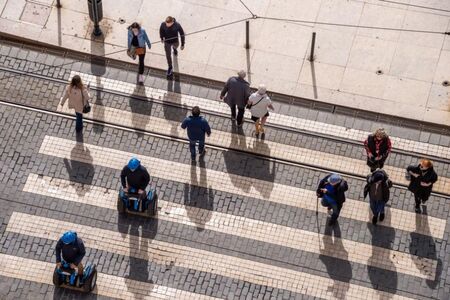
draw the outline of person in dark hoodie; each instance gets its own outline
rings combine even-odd
[[[248,102],[249,97],[251,94],[249,83],[245,80],[246,74],[245,70],[241,70],[236,74],[239,76],[234,76],[229,78],[223,88],[221,92],[220,97],[224,102],[228,104],[231,110],[231,119],[237,121],[237,126],[240,127],[243,125],[243,119],[245,111],[245,108]],[[236,107],[238,111],[236,116]]]
[[[206,153],[205,146],[205,135],[211,136],[211,129],[206,119],[200,116],[200,109],[197,105],[192,108],[192,115],[184,119],[181,125],[181,128],[186,129],[190,143],[189,144],[191,155],[192,160],[194,161],[196,157],[196,150],[195,148],[197,142],[198,144],[199,155],[202,157]]]
[[[416,213],[421,213],[420,203],[424,203],[428,200],[430,195],[432,191],[433,184],[438,180],[438,176],[434,170],[433,165],[431,161],[427,159],[422,159],[418,165],[411,165],[407,167],[407,173],[410,178],[410,183],[408,189],[414,194],[415,200],[415,209]]]
[[[345,193],[348,189],[348,184],[339,174],[333,173],[332,174],[325,176],[319,183],[316,193],[318,198],[322,198],[321,202],[322,206],[327,207],[330,214],[331,212],[331,218],[328,224],[331,226],[335,224],[339,216],[341,210],[346,199]]]
[[[382,222],[385,218],[385,204],[389,201],[390,193],[389,189],[392,187],[392,183],[385,171],[381,169],[377,169],[371,174],[367,176],[367,183],[364,189],[364,199],[369,195],[370,207],[373,214],[372,220],[372,224],[376,225],[378,221]]]
[[[78,275],[81,276],[83,275],[83,266],[81,262],[84,257],[86,253],[83,241],[77,236],[76,232],[72,231],[66,231],[58,241],[55,250],[56,260],[56,264],[59,269],[61,266],[62,259],[69,264],[72,269],[78,268]]]
[[[367,164],[370,168],[370,171],[373,172],[378,168],[383,168],[385,162],[388,156],[391,151],[392,146],[391,145],[391,141],[389,137],[383,128],[378,128],[374,133],[369,135],[365,141],[364,144],[367,156]]]
[[[128,163],[122,170],[120,175],[123,192],[127,192],[132,189],[134,190],[143,197],[145,197],[145,191],[150,181],[150,176],[148,172],[145,167],[141,165],[139,160],[133,156]],[[120,197],[123,197],[122,192]]]
[[[181,38],[181,50],[183,50],[185,45],[185,34],[183,29],[181,25],[177,22],[175,18],[171,16],[168,16],[165,21],[161,24],[160,29],[160,35],[161,41],[164,45],[168,66],[167,76],[171,76],[173,74],[172,51],[173,48],[173,53],[176,57],[179,54],[177,49],[179,45],[179,41],[178,34]]]

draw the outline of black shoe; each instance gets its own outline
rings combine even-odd
[[[384,213],[380,213],[379,221],[381,222],[384,221],[385,217],[385,214]]]
[[[372,219],[372,224],[375,225],[377,224],[378,218],[378,217],[374,215]]]
[[[417,213],[421,213],[421,211],[420,207],[415,207],[415,212]]]
[[[206,154],[206,149],[204,149],[200,154],[199,152],[199,156],[202,157]]]
[[[173,75],[173,68],[171,67],[169,67],[167,71],[167,76],[169,76]]]
[[[178,50],[174,48],[173,49],[173,53],[176,57],[178,54]]]

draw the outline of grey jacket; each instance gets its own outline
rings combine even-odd
[[[224,100],[230,107],[236,105],[240,108],[244,108],[246,105],[249,97],[251,93],[250,90],[249,83],[243,79],[237,76],[228,79],[221,93],[221,97],[225,97]]]

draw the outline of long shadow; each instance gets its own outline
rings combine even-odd
[[[198,231],[203,231],[206,223],[211,219],[213,210],[214,196],[212,189],[210,187],[206,188],[201,188],[198,186],[207,186],[207,181],[206,166],[203,158],[199,159],[200,173],[200,178],[198,178],[197,171],[198,169],[195,164],[191,164],[190,177],[190,184],[185,183],[184,188],[184,203],[187,215],[192,222],[195,223]],[[198,208],[203,209],[205,212],[199,213]]]
[[[350,287],[350,281],[352,278],[352,269],[348,259],[348,253],[342,243],[339,222],[338,222],[333,226],[326,226],[323,238],[323,248],[320,248],[320,254],[319,258],[324,264],[331,279],[333,279],[333,285],[328,287],[328,291],[332,292],[336,299],[346,299],[346,294]],[[340,258],[338,259],[330,256],[330,254],[340,253]]]
[[[142,294],[135,294],[136,287],[131,281],[135,281],[143,282],[153,284],[152,275],[149,271],[150,267],[149,245],[156,235],[158,228],[158,219],[154,218],[148,219],[140,216],[126,215],[118,215],[118,230],[124,239],[128,238],[129,242],[129,263],[128,274],[125,275],[125,283],[129,292],[134,294],[134,299],[142,299]]]
[[[256,185],[254,186],[257,191],[259,191],[264,198],[269,198],[273,189],[275,177],[276,169],[274,161],[264,160],[252,158],[253,159],[249,161],[249,165],[259,174],[263,175],[263,179],[267,181],[264,185]],[[263,139],[255,139],[252,148],[258,153],[268,156],[270,156],[270,149]]]
[[[153,101],[149,101],[146,97],[146,93],[145,86],[137,84],[132,94],[129,99],[129,104],[132,114],[131,120],[133,128],[137,129],[146,127],[151,117]],[[141,97],[143,96],[146,100],[138,100],[134,97]],[[140,137],[144,134],[136,130],[136,134]],[[146,118],[142,118],[141,114],[146,116]]]
[[[368,262],[367,269],[369,278],[374,289],[378,291],[386,291],[390,294],[383,294],[383,299],[391,298],[396,292],[398,284],[398,275],[396,271],[391,271],[371,266],[376,264],[381,261],[382,261],[386,267],[390,267],[391,270],[395,270],[395,266],[387,252],[382,252],[380,248],[387,249],[392,249],[391,246],[395,239],[395,232],[394,228],[388,227],[375,226],[371,224],[367,225],[372,237],[372,254]]]
[[[311,73],[312,77],[313,91],[314,95],[314,99],[318,99],[317,85],[316,78],[315,68],[314,61],[310,61]]]
[[[57,20],[58,36],[58,46],[61,46],[62,42],[62,38],[61,25],[61,8],[56,8],[57,10]]]
[[[83,134],[79,132],[76,136],[77,143],[71,151],[71,159],[69,160],[65,158],[63,160],[71,182],[77,182],[83,185],[81,189],[76,189],[78,196],[83,197],[89,190],[95,173],[95,169],[93,165],[93,159],[88,148],[84,146]],[[81,155],[84,159],[88,161],[87,163],[81,162],[77,160]]]
[[[420,228],[425,231],[420,234],[416,232],[410,232],[411,240],[409,248],[411,254],[416,255],[423,253],[427,253],[427,258],[438,261],[437,262],[436,270],[431,270],[428,267],[421,264],[421,260],[413,260],[416,264],[417,269],[423,274],[427,276],[426,283],[428,287],[432,289],[436,289],[439,284],[442,272],[443,265],[442,260],[438,257],[436,248],[436,244],[433,238],[429,229],[429,225],[427,215],[427,207],[423,205],[423,215],[417,214],[415,220],[416,228]],[[433,271],[435,274],[433,278]]]
[[[186,116],[188,112],[188,109],[186,105],[182,104],[180,96],[181,96],[181,88],[179,74],[170,77],[167,81],[167,92],[162,100],[165,102],[171,103],[176,105],[176,108],[172,105],[163,105],[163,111],[165,119],[171,121],[181,122]],[[171,128],[171,136],[177,136],[178,128],[178,124],[174,124]],[[177,56],[173,56],[173,61],[174,71],[177,72],[178,70],[178,61]]]
[[[104,43],[104,36],[96,37],[92,33],[91,38],[91,54],[95,54],[91,58],[91,73],[96,76],[96,90],[94,102],[97,105],[92,107],[92,115],[95,120],[104,121],[104,110],[102,106],[102,97],[103,87],[101,82],[101,78],[106,72],[105,46]],[[93,129],[95,133],[100,134],[103,132],[103,126],[98,124],[94,124]]]
[[[250,49],[246,49],[246,54],[247,74],[247,79],[251,86],[252,83],[252,77],[251,68],[251,64]]]

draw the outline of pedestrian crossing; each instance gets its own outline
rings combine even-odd
[[[336,284],[333,280],[328,278],[266,264],[198,249],[141,237],[140,240],[118,232],[37,216],[14,212],[11,217],[5,231],[51,240],[57,240],[62,233],[62,228],[70,228],[82,236],[85,243],[88,247],[121,255],[147,260],[160,265],[172,265],[229,277],[250,282],[261,285],[273,287],[315,297],[326,298],[332,298],[334,293],[342,293],[351,299],[382,299],[386,297],[390,299],[408,299],[401,296],[371,289],[366,287],[344,282]],[[145,251],[139,248],[139,243],[148,245]],[[338,290],[330,290],[330,286]]]
[[[242,138],[239,134],[221,131],[217,130],[213,130],[213,134],[207,139],[207,143],[217,146],[252,152],[263,155],[270,155],[270,157],[286,160],[332,170],[342,170],[362,176],[366,176],[369,172],[365,161],[337,155],[269,141],[262,141],[254,137],[245,137],[245,142],[242,144]],[[104,121],[114,124],[153,132],[165,135],[175,135],[180,138],[186,138],[186,132],[181,128],[179,123],[163,119],[125,111],[104,106],[92,104],[92,112],[86,116],[94,119],[94,110],[97,115],[102,115]],[[384,168],[392,181],[399,184],[408,185],[409,182],[405,179],[405,168],[401,168],[385,165]],[[439,181],[434,184],[433,190],[445,194],[450,195],[450,178],[440,176]],[[67,104],[62,108],[59,104],[56,110],[66,113],[72,113]]]
[[[121,170],[129,157],[137,156],[146,167],[152,176],[177,182],[195,185],[238,195],[315,211],[317,198],[314,191],[299,188],[295,187],[232,174],[156,158],[90,144],[82,144],[71,140],[50,136],[45,136],[38,153],[51,156],[69,159],[77,161]],[[421,234],[430,234],[438,239],[443,237],[447,220],[422,215],[418,217],[415,213],[392,208],[388,208],[386,220],[381,224],[406,231],[415,231]],[[341,212],[342,217],[365,222],[369,221],[369,204],[361,201],[347,199]],[[191,172],[204,172],[204,180],[198,180],[191,184]],[[325,213],[326,209],[319,206],[320,211]],[[88,151],[89,156],[85,156]]]
[[[427,279],[435,278],[436,261],[371,245],[338,238],[332,240],[321,234],[274,224],[252,219],[215,212],[210,216],[207,210],[185,206],[159,199],[160,212],[157,219],[193,226],[201,224],[202,228],[245,238],[278,245],[312,253],[330,256],[339,259],[345,257],[350,261],[383,269]],[[64,180],[30,174],[23,190],[35,194],[62,199],[78,203],[92,205],[116,210],[117,191],[108,190],[104,188],[83,185]],[[342,245],[341,250],[331,246],[334,242]],[[371,259],[375,253],[384,259]]]
[[[75,75],[80,75],[84,82],[89,84],[94,87],[117,92],[160,100],[188,107],[199,106],[205,110],[218,113],[229,114],[229,109],[222,101],[203,98],[176,93],[146,86],[136,89],[136,84],[126,82],[93,75],[85,73],[72,71],[69,78],[71,78]],[[371,132],[319,122],[290,116],[276,113],[272,113],[268,121],[272,124],[289,127],[297,129],[360,142],[364,141]],[[450,159],[450,148],[443,146],[407,139],[401,136],[391,136],[394,148],[417,153]],[[246,112],[246,118],[250,117],[248,112]]]
[[[142,282],[110,275],[103,273],[97,273],[97,285],[93,292],[98,295],[118,299],[165,299],[169,300],[176,299],[208,300],[217,299],[205,295],[197,294],[164,286]],[[52,285],[52,275],[56,264],[4,254],[0,253],[0,276],[2,276],[24,280],[45,284]]]

